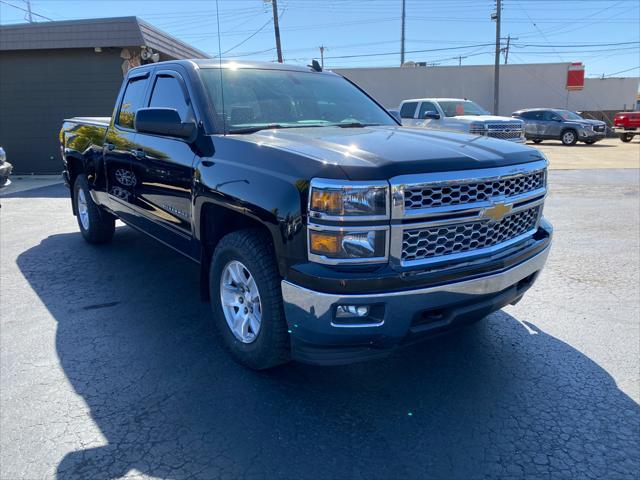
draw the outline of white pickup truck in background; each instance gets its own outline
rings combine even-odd
[[[411,99],[402,101],[400,105],[400,118],[403,126],[418,127],[487,136],[500,139],[522,143],[525,142],[523,122],[517,119],[491,115],[477,104],[469,100],[449,98],[424,98],[422,99]]]

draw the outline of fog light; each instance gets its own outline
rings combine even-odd
[[[360,317],[364,317],[368,316],[369,312],[369,306],[344,305],[338,305],[336,312],[336,318]]]

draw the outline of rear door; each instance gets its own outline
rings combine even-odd
[[[150,70],[133,73],[128,79],[123,91],[119,97],[107,134],[103,152],[105,164],[107,184],[107,190],[110,206],[124,221],[133,221],[132,208],[134,200],[134,190],[138,180],[133,171],[132,165],[135,147],[136,135],[134,128],[134,121],[136,110],[144,105],[149,84],[150,71]]]
[[[416,126],[418,120],[416,120],[416,113],[419,102],[410,101],[412,102],[405,102],[401,105],[400,114],[403,126]]]
[[[526,138],[540,138],[541,133],[542,129],[542,125],[541,125],[544,112],[536,110],[534,111],[523,112],[520,117],[525,123],[525,134]]]
[[[136,154],[133,159],[134,171],[137,181],[135,188],[135,208],[143,223],[145,230],[179,250],[188,253],[192,236],[192,195],[195,154],[191,144],[183,139],[144,133],[138,133],[136,139]],[[154,73],[151,83],[149,98],[146,106],[153,107],[173,108],[177,110],[183,122],[198,122],[186,83],[182,75],[176,70],[162,69]]]

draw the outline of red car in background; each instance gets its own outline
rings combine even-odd
[[[640,111],[633,112],[620,112],[615,114],[614,119],[614,132],[619,135],[620,139],[624,142],[630,142],[634,136],[640,134]]]

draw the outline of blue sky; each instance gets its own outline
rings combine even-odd
[[[588,76],[612,75],[640,76],[640,0],[503,0],[502,33],[512,37],[508,63],[524,63],[581,61],[585,63]],[[309,63],[310,58],[319,58],[319,46],[326,45],[325,66],[334,67],[397,66],[399,62],[400,14],[401,0],[278,0],[282,42],[285,60],[294,63]],[[496,2],[488,0],[406,0],[406,59],[443,65],[492,63],[495,38],[495,24],[489,19]],[[33,16],[38,21],[88,18],[135,15],[212,55],[218,52],[215,0],[31,0],[32,11],[44,17]],[[271,5],[264,0],[219,0],[221,45],[224,56],[269,61],[276,58],[271,9]],[[0,24],[25,22],[25,12],[15,7],[25,8],[26,0],[0,0]]]

